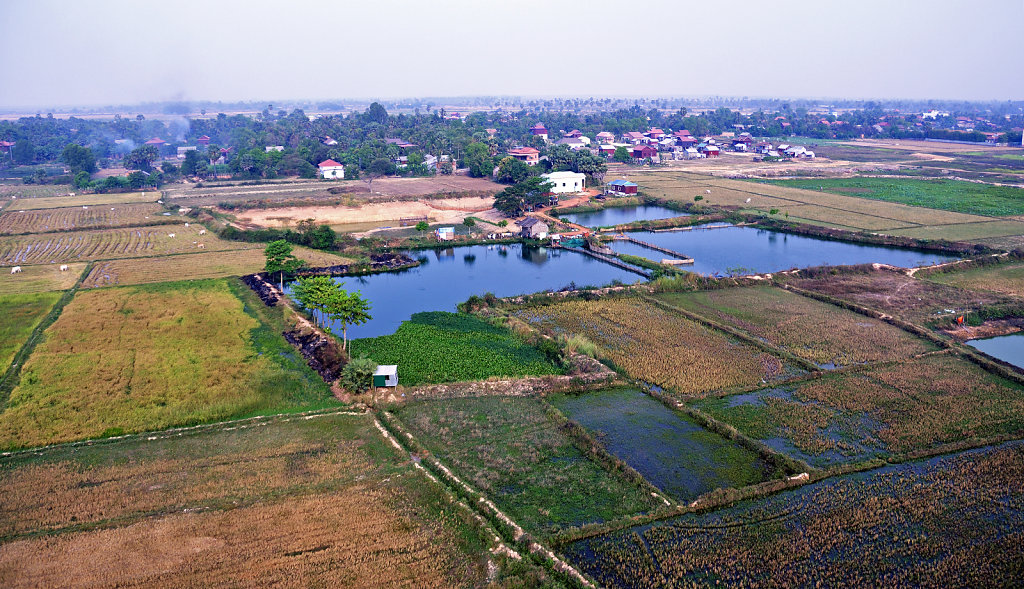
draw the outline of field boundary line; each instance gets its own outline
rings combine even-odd
[[[465,498],[481,516],[493,522],[499,531],[503,530],[512,537],[514,544],[525,550],[539,560],[553,572],[576,585],[596,589],[597,585],[572,565],[558,557],[555,553],[533,538],[520,526],[500,509],[484,494],[466,483],[423,447],[421,443],[409,432],[404,429],[397,417],[386,411],[379,411],[375,419],[380,428],[391,430],[394,438],[391,444],[398,444],[410,453],[414,462],[427,464],[437,477],[449,491]]]
[[[21,369],[42,338],[43,332],[53,324],[58,319],[66,305],[71,301],[85,279],[92,270],[93,262],[88,262],[72,287],[65,291],[46,315],[33,330],[29,337],[15,355],[11,364],[0,379],[0,415],[6,408],[9,397],[20,378]]]
[[[154,441],[212,431],[230,431],[293,421],[340,415],[363,416],[369,414],[367,410],[355,411],[350,407],[329,407],[300,412],[263,415],[160,430],[154,430],[105,438],[96,438],[30,448],[0,452],[0,460],[30,454],[41,455],[47,452],[70,448],[112,444],[137,440]]]

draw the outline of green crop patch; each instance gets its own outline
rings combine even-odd
[[[747,332],[756,337],[764,339],[800,357],[818,364],[840,366],[908,357],[937,349],[934,345],[919,339],[892,325],[825,303],[769,286],[735,288],[687,293],[671,293],[656,295],[659,299],[713,320]]]
[[[0,296],[0,309],[4,309],[0,319],[0,375],[5,371],[20,348],[27,340],[35,328],[54,305],[61,295],[56,291],[47,293],[4,295]]]
[[[487,495],[514,520],[530,532],[549,533],[588,523],[600,522],[649,511],[663,504],[638,487],[607,472],[581,452],[553,420],[548,417],[543,406],[535,398],[485,397],[409,404],[398,410],[397,415],[420,441],[468,483]]]
[[[19,381],[0,417],[0,447],[14,448],[156,429],[267,412],[315,408],[332,401],[327,387],[280,335],[284,319],[263,305],[240,281],[213,280],[79,292],[63,311],[23,367]]]
[[[558,374],[562,371],[547,359],[545,355],[505,328],[495,326],[471,315],[442,312],[416,313],[392,335],[354,340],[352,344],[352,356],[367,356],[379,364],[398,364],[401,384],[412,385],[486,379],[490,377],[515,377]]]

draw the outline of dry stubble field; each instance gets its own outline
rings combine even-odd
[[[369,416],[329,415],[311,419],[295,418],[153,439],[137,438],[84,447],[68,447],[0,459],[0,584],[9,587],[338,586],[353,587],[444,587],[479,584],[486,572],[486,547],[465,512],[447,499],[376,433]]]
[[[12,210],[0,214],[0,234],[18,234],[120,227],[177,223],[183,222],[187,219],[177,215],[163,216],[164,208],[155,202],[134,204],[106,205],[87,207],[70,207],[30,210]]]
[[[76,194],[76,196],[47,196],[31,198],[18,198],[4,210],[8,211],[46,209],[71,207],[111,205],[138,203],[154,203],[161,198],[161,191],[147,191],[145,192],[89,194]]]

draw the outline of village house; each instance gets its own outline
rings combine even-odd
[[[555,142],[555,145],[566,145],[571,149],[575,151],[583,148],[587,145],[581,138],[575,137],[563,137]]]
[[[338,145],[338,142],[329,136],[325,136],[321,141],[323,145],[330,146],[334,146]]]
[[[610,182],[606,185],[606,194],[615,195],[619,196],[624,195],[635,195],[638,191],[638,185],[623,179],[617,179]]]
[[[284,146],[277,145],[275,146],[265,146],[265,150],[267,153],[274,152],[283,152],[284,150]]]
[[[204,148],[208,147],[211,141],[211,137],[204,135],[195,140],[198,146],[203,146]]]
[[[498,131],[497,129],[492,128],[488,128],[484,130],[487,132],[489,138],[493,138],[497,135]]]
[[[607,144],[603,144],[599,146],[599,153],[607,157],[611,157],[615,154],[616,147],[615,145]]]
[[[585,189],[585,182],[586,178],[585,174],[568,171],[560,171],[542,175],[542,177],[552,184],[551,193],[556,194],[566,194],[583,192]]]
[[[705,144],[702,148],[698,149],[703,153],[704,157],[712,158],[720,156],[720,149],[717,145]]]
[[[518,222],[521,228],[520,237],[531,239],[543,239],[548,235],[549,229],[548,225],[540,219],[533,217],[528,217],[523,220]]]
[[[454,239],[454,226],[446,226],[444,227],[440,227],[435,230],[435,235],[438,241],[450,241]]]
[[[579,138],[581,138],[583,135],[582,131],[578,130],[579,129],[574,129],[564,134],[564,137]]]
[[[596,141],[600,144],[610,144],[614,142],[614,133],[603,131],[596,134]]]
[[[705,156],[695,147],[691,146],[685,148],[684,153],[686,159],[699,159]]]
[[[649,145],[638,145],[633,147],[631,154],[634,159],[639,162],[649,158],[656,163],[658,156],[658,152],[656,148]]]
[[[328,159],[318,164],[319,171],[322,177],[326,179],[344,179],[344,165],[331,159]]]
[[[535,136],[541,137],[544,141],[548,141],[548,129],[541,123],[537,123],[530,128],[531,134]]]
[[[521,147],[513,149],[508,152],[508,155],[520,160],[531,166],[539,164],[539,150],[531,147]]]
[[[185,159],[188,151],[197,151],[197,146],[182,146],[177,148],[177,159]]]
[[[660,141],[666,134],[659,128],[652,128],[644,134],[652,141]]]
[[[623,142],[632,145],[637,145],[645,143],[648,141],[648,138],[643,135],[642,133],[634,131],[623,133],[622,138]]]

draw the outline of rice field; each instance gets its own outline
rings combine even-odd
[[[178,436],[128,439],[94,446],[68,447],[0,459],[0,583],[6,587],[39,586],[287,586],[409,586],[440,587],[482,583],[487,571],[486,543],[466,512],[450,502],[376,432],[368,416],[328,415],[310,419],[279,419],[247,427],[220,428]]]
[[[922,239],[943,239],[953,241],[969,241],[974,242],[982,239],[1024,235],[1024,222],[1007,220],[1003,221],[975,222],[962,224],[955,224],[927,227],[919,227],[898,229],[885,232],[889,234]]]
[[[73,286],[85,269],[86,262],[69,264],[68,271],[61,272],[59,264],[22,265],[22,272],[15,274],[11,274],[11,267],[0,267],[0,295],[5,295],[21,293],[35,293],[52,291],[67,290]]]
[[[183,222],[187,219],[177,215],[165,216],[163,206],[154,203],[104,206],[78,207],[10,211],[0,214],[0,234],[44,233],[48,232],[164,224]]]
[[[607,588],[714,586],[771,587],[789,586],[858,587],[1005,587],[1018,585],[1024,561],[1024,444],[1016,443],[839,477],[708,513],[691,514],[570,544],[564,551],[571,561]]]
[[[955,355],[947,353],[927,356],[904,362],[875,365],[860,370],[828,375],[792,386],[764,389],[755,393],[702,401],[695,406],[780,450],[819,466],[911,453],[966,439],[987,439],[995,436],[1024,434],[1024,386],[1002,379]]]
[[[634,484],[606,471],[577,448],[557,423],[548,417],[543,406],[536,399],[521,397],[484,397],[409,404],[399,409],[397,415],[417,439],[466,482],[487,495],[494,503],[527,531],[544,534],[579,525],[616,519],[627,515],[643,513],[665,505]]]
[[[83,288],[92,288],[122,285],[132,285],[183,280],[195,280],[239,276],[262,271],[265,265],[266,259],[262,249],[247,249],[243,250],[216,251],[149,258],[129,258],[97,262],[90,273],[83,282]],[[318,250],[295,246],[293,252],[299,259],[306,261],[309,266],[322,267],[350,263],[351,259]]]
[[[962,288],[980,289],[1018,297],[1024,297],[1024,263],[1008,263],[979,268],[974,268],[962,271],[954,271],[929,275],[927,280],[941,284]]]
[[[783,379],[796,374],[800,371],[777,357],[639,298],[607,298],[594,301],[569,301],[515,311],[515,316],[553,334],[582,335],[596,344],[600,355],[633,377],[684,396],[701,396],[714,391]]]
[[[104,205],[108,206],[137,203],[154,203],[161,198],[161,193],[157,191],[147,191],[145,192],[94,194],[77,194],[73,196],[64,195],[60,196],[25,198],[15,199],[4,211],[12,211],[46,209],[52,209],[69,207],[98,206]]]
[[[760,286],[694,292],[658,294],[656,298],[722,324],[739,329],[819,365],[832,367],[905,358],[937,349],[934,345],[917,338],[894,326],[838,307],[770,286]]]
[[[26,341],[32,332],[59,299],[60,294],[55,292],[33,294],[8,294],[0,295],[0,309],[4,309],[0,319],[0,376],[6,371],[18,351]]]
[[[0,416],[0,448],[18,448],[157,429],[262,413],[318,407],[334,403],[324,382],[280,336],[284,326],[280,310],[266,308],[241,282],[220,280],[80,291],[61,313],[23,367],[20,378]]]
[[[791,216],[846,228],[876,232],[927,226],[973,223],[991,221],[989,217],[859,197],[810,189],[774,184],[759,180],[755,181],[734,180],[679,172],[649,172],[636,174],[631,179],[639,183],[644,192],[653,197],[692,203],[695,196],[702,196],[701,204],[741,208],[765,213],[778,208],[780,216],[788,212]]]
[[[208,251],[248,249],[262,249],[263,244],[223,241],[213,234],[199,235],[205,228],[194,224],[185,228],[183,224],[151,227],[141,227],[0,237],[0,265],[29,264],[42,264],[133,257],[146,257],[162,255]]]

